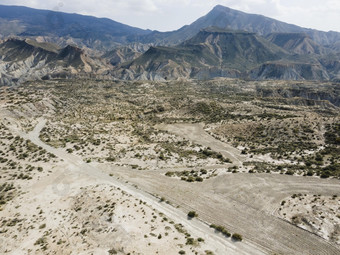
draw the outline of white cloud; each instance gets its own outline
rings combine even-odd
[[[100,17],[107,17],[123,23],[143,28],[157,29],[162,31],[177,29],[186,24],[189,24],[201,16],[207,13],[217,4],[223,5],[246,12],[260,14],[287,22],[302,26],[325,30],[335,30],[340,31],[340,0],[231,0],[71,0],[56,0],[52,1],[40,0],[0,0],[0,4],[15,5],[23,5],[35,8],[57,10],[92,15]]]

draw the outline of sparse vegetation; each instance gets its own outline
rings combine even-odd
[[[204,240],[173,221],[170,215],[161,214],[141,200],[133,198],[119,189],[92,186],[86,171],[95,165],[124,185],[138,189],[149,189],[156,195],[155,206],[166,206],[172,205],[184,211],[197,207],[201,219],[219,223],[210,225],[219,236],[231,237],[235,241],[242,241],[242,235],[229,232],[226,226],[232,230],[235,224],[241,224],[247,232],[246,224],[250,224],[241,208],[248,204],[256,211],[255,202],[262,203],[268,194],[276,195],[279,190],[292,193],[276,201],[279,214],[286,220],[293,222],[300,227],[312,225],[319,236],[327,232],[329,242],[336,242],[336,229],[330,234],[318,222],[328,221],[327,215],[332,215],[330,226],[335,226],[340,218],[337,207],[328,207],[338,202],[338,197],[332,195],[329,200],[317,197],[307,200],[300,190],[313,190],[313,185],[320,191],[327,183],[334,183],[322,192],[335,191],[335,180],[327,180],[340,177],[339,116],[338,110],[320,102],[283,96],[275,90],[286,91],[293,87],[304,89],[314,88],[323,91],[334,85],[306,83],[308,88],[303,88],[301,84],[287,82],[255,81],[251,82],[225,79],[210,81],[127,82],[84,79],[74,80],[61,79],[27,84],[1,96],[2,107],[11,113],[21,113],[22,117],[13,120],[15,115],[0,121],[0,210],[14,214],[8,219],[0,219],[0,231],[4,238],[21,242],[24,234],[15,232],[24,229],[29,234],[34,231],[44,236],[32,242],[33,249],[53,253],[52,249],[56,244],[59,249],[70,251],[70,237],[79,249],[81,244],[92,249],[93,238],[104,234],[115,240],[117,232],[122,237],[129,236],[129,232],[119,226],[139,225],[143,245],[153,251],[156,242],[175,245],[179,254],[191,253],[212,254]],[[17,126],[27,133],[33,130],[41,115],[47,122],[39,137],[44,143],[63,151],[58,157],[16,134],[11,128]],[[40,186],[53,182],[50,191],[61,196],[60,206],[47,197],[38,208],[27,210],[27,206],[18,203],[22,198],[29,198],[37,206],[38,195],[33,195],[27,188],[38,182],[35,192],[39,194]],[[67,158],[77,158],[87,164],[78,164],[83,167],[78,176],[70,170],[70,178],[64,178],[61,172],[68,163]],[[307,205],[325,205],[322,210],[312,206],[308,215],[317,215],[317,220],[312,221],[307,216],[290,215],[286,208],[301,210],[304,201]],[[234,206],[243,217],[245,222],[229,220],[227,225],[223,227],[223,210],[233,210]],[[109,250],[106,245],[104,253],[115,254],[137,251],[118,246]],[[211,205],[215,202],[218,213],[195,205],[200,198]],[[253,181],[254,185],[238,185],[237,180]],[[303,176],[314,184],[307,187],[299,176]],[[281,185],[280,179],[290,184],[289,191]],[[193,218],[198,216],[195,211],[190,211],[186,217]],[[273,179],[278,188],[268,191]],[[160,189],[156,190],[157,179],[163,183]],[[83,182],[81,188],[76,185],[79,177]],[[299,187],[295,188],[295,178],[299,178]],[[254,231],[249,230],[246,237],[254,235]],[[196,198],[190,191],[202,195]],[[185,196],[182,202],[178,194]],[[262,215],[253,215],[257,220]],[[65,155],[63,163],[59,158]],[[46,217],[49,213],[56,217]],[[73,192],[68,191],[69,184]],[[55,225],[61,228],[58,232]]]

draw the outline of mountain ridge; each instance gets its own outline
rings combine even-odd
[[[85,51],[75,46],[68,45],[64,48],[57,49],[57,46],[52,45],[48,48],[46,43],[41,45],[37,42],[33,42],[29,40],[22,40],[11,38],[0,44],[0,84],[5,85],[11,85],[18,82],[20,83],[34,79],[48,79],[51,77],[69,77],[82,74],[93,74],[93,75],[102,73],[108,68],[104,60],[89,57]]]
[[[330,31],[326,32],[302,27],[284,22],[258,14],[251,14],[229,8],[221,5],[217,5],[208,13],[195,21],[189,25],[184,26],[177,30],[161,34],[155,30],[148,35],[142,36],[140,40],[150,44],[154,35],[157,39],[157,43],[163,45],[174,45],[186,40],[198,33],[201,29],[209,27],[218,27],[223,29],[242,30],[250,32],[254,32],[262,36],[277,32],[278,33],[306,33],[317,43],[324,45],[331,45],[340,40],[340,32]]]
[[[194,37],[174,47],[163,47],[165,46],[152,47],[145,53],[136,59],[120,66],[121,70],[116,74],[121,77],[127,78],[126,73],[130,79],[139,79],[147,73],[159,74],[156,78],[176,78],[176,75],[181,74],[188,78],[202,78],[203,73],[207,73],[206,76],[216,77],[222,75],[228,77],[241,77],[244,72],[253,68],[266,61],[278,60],[289,53],[253,33],[242,31],[233,31],[212,27],[213,28],[203,29]]]
[[[111,48],[120,44],[124,44],[128,42],[128,37],[132,35],[143,35],[151,32],[151,31],[133,27],[123,24],[107,18],[99,18],[91,16],[46,10],[41,10],[19,6],[14,6],[0,5],[0,18],[13,24],[6,30],[2,29],[0,33],[3,36],[13,36],[30,37],[43,36],[49,38],[49,42],[53,42],[54,38],[65,37],[65,41],[68,39],[73,39],[78,46],[84,45],[88,47],[101,49],[104,48]]]
[[[262,36],[266,36],[272,33],[306,33],[317,43],[323,45],[331,46],[340,40],[340,32],[332,31],[325,32],[314,29],[304,28],[261,15],[257,14],[251,14],[220,5],[215,6],[210,12],[188,25],[183,26],[177,30],[166,32],[152,31],[129,26],[107,18],[99,18],[90,16],[29,8],[28,7],[0,5],[0,25],[2,36],[14,35],[18,36],[31,37],[44,36],[47,42],[54,42],[56,37],[65,37],[65,41],[69,39],[79,46],[84,46],[101,50],[111,50],[116,47],[132,43],[142,43],[167,46],[178,44],[192,37],[204,28],[211,27],[219,27],[223,29],[242,30],[250,32],[254,32]],[[62,46],[66,46],[65,42]]]
[[[68,74],[110,74],[112,79],[175,79],[180,78],[207,79],[219,77],[262,79],[305,79],[338,80],[340,76],[340,33],[320,31],[299,27],[256,14],[249,14],[219,5],[208,13],[191,24],[170,32],[150,31],[132,27],[104,18],[98,18],[82,15],[40,10],[23,7],[8,7],[8,13],[0,6],[0,27],[3,34],[0,38],[0,84],[14,80],[23,81],[33,77],[37,79],[52,77],[58,77],[58,73]],[[5,39],[8,32],[13,33],[13,39]],[[8,46],[11,43],[16,43],[15,47]],[[17,67],[18,71],[13,71]]]

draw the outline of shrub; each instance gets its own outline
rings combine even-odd
[[[106,161],[111,162],[115,161],[115,157],[111,156],[110,156],[106,158]]]
[[[37,239],[35,243],[33,244],[36,245],[42,245],[46,243],[46,238],[44,237],[40,237],[42,238]]]
[[[307,176],[313,176],[314,174],[312,170],[310,170],[307,172]]]
[[[235,233],[232,235],[232,239],[235,241],[242,241],[243,239],[242,235],[238,234],[239,233]]]
[[[213,228],[218,232],[220,232],[227,237],[230,237],[231,235],[226,228],[220,225],[211,224],[210,227]]]
[[[320,177],[323,178],[329,178],[331,174],[330,173],[329,171],[326,171],[322,173]]]
[[[43,224],[39,226],[39,229],[42,229],[46,227],[46,224]]]
[[[176,173],[169,171],[168,172],[167,171],[165,175],[169,177],[171,177]]]
[[[188,217],[191,218],[197,217],[198,215],[195,211],[191,211],[188,213]]]
[[[195,178],[191,176],[189,176],[186,181],[189,182],[194,182],[195,180]]]
[[[200,170],[201,174],[207,174],[207,170],[203,169]]]
[[[160,161],[161,160],[165,160],[165,157],[162,151],[159,156]]]
[[[294,175],[294,171],[292,170],[288,170],[288,172],[287,170],[285,174],[288,175]]]
[[[201,177],[196,177],[195,181],[196,180],[198,182],[203,182],[203,178]]]
[[[111,255],[112,254],[118,254],[118,252],[114,249],[111,249],[107,252]]]
[[[187,238],[186,245],[194,245],[195,243],[195,242],[194,238]]]

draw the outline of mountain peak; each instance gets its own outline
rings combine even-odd
[[[211,10],[214,11],[225,11],[223,12],[227,11],[231,11],[232,9],[228,7],[221,5],[217,5]]]

